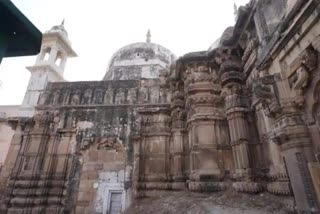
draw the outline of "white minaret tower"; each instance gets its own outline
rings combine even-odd
[[[20,109],[20,116],[27,117],[33,116],[35,108],[38,102],[41,95],[46,87],[48,82],[58,82],[65,81],[63,76],[66,63],[68,57],[73,57],[77,56],[71,46],[71,42],[69,41],[67,32],[64,27],[64,20],[60,25],[52,27],[51,30],[45,32],[43,35],[41,51],[37,57],[35,64],[26,68],[31,72],[31,76],[29,82],[24,98],[23,102]]]

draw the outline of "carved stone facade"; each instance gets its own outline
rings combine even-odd
[[[0,175],[1,187],[6,193],[1,202],[1,210],[10,213],[32,212],[103,213],[109,212],[112,194],[121,194],[121,210],[125,209],[134,198],[149,195],[153,192],[177,190],[205,192],[232,190],[245,193],[254,194],[266,191],[294,202],[297,213],[319,213],[320,187],[320,74],[319,64],[320,38],[319,2],[314,0],[276,1],[251,1],[248,5],[239,8],[236,24],[225,31],[218,42],[207,51],[189,53],[172,62],[169,68],[157,69],[157,78],[144,79],[126,70],[124,77],[115,73],[121,68],[121,59],[106,77],[110,81],[49,83],[40,98],[36,109],[37,114],[31,118],[17,118],[9,120],[16,131],[11,143],[11,152]],[[148,48],[139,53],[148,52]]]

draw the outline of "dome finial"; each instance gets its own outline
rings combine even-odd
[[[148,43],[151,43],[151,33],[149,28],[146,36],[147,36],[146,42]]]
[[[61,23],[62,26],[64,26],[65,20],[65,18],[64,18]]]

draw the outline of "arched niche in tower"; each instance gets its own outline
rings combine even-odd
[[[40,59],[42,61],[48,61],[50,57],[51,48],[50,47],[47,47],[43,48],[41,52],[42,52],[40,56],[41,56]]]

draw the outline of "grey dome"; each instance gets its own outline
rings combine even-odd
[[[159,72],[164,69],[168,70],[170,65],[176,58],[172,52],[166,48],[160,45],[152,43],[144,42],[146,43],[134,43],[126,46],[118,50],[112,57],[109,63],[106,74],[103,80],[124,80],[129,79],[152,78],[159,78]]]

